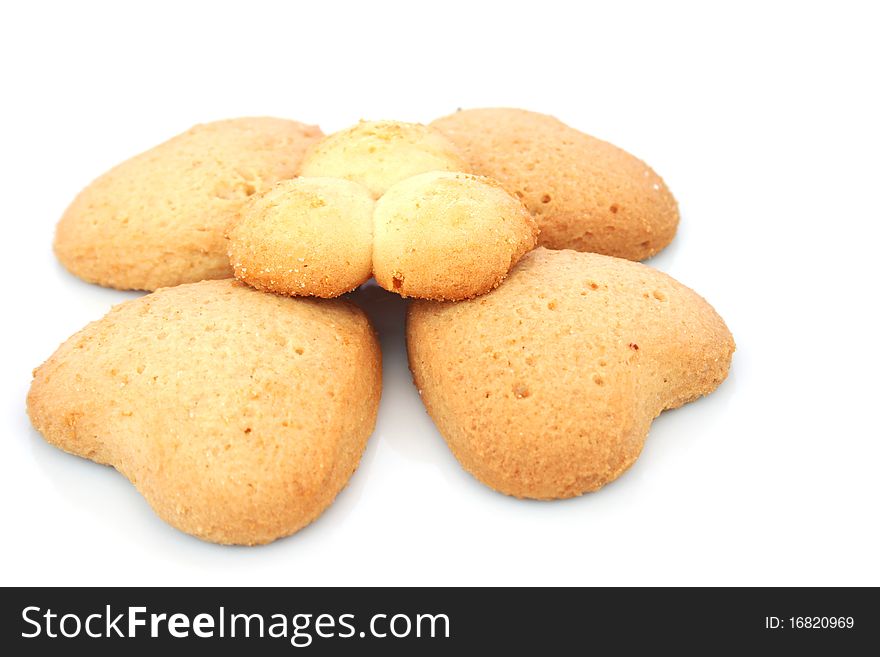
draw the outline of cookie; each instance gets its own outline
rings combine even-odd
[[[255,195],[243,209],[239,220],[229,234],[229,257],[235,277],[258,289],[283,294],[331,298],[352,290],[368,280],[372,274],[373,228],[374,201],[365,187],[341,178],[310,178],[304,177],[280,182],[265,194]]]
[[[342,178],[364,185],[376,199],[394,184],[414,175],[432,171],[467,172],[467,166],[456,146],[440,132],[420,124],[391,121],[362,121],[357,125],[330,135],[309,149],[300,168],[300,175],[312,177],[333,177]]]
[[[662,250],[674,237],[679,219],[677,203],[661,178],[645,163],[619,148],[574,129],[550,116],[517,109],[475,109],[461,111],[434,121],[431,125],[451,139],[460,149],[473,172],[496,179],[511,193],[520,198],[535,217],[541,230],[539,244],[552,249],[570,249],[600,253],[635,260],[643,260]]]
[[[391,186],[374,204],[367,188],[342,178],[301,178],[281,183],[264,195],[253,197],[246,205],[236,226],[229,232],[229,256],[236,277],[257,288],[283,294],[334,297],[349,291],[374,275],[379,285],[402,296],[446,300],[465,299],[484,293],[498,285],[513,265],[536,244],[536,226],[527,209],[492,180],[467,174],[435,171],[409,177]]]
[[[233,280],[217,280],[166,288],[119,306],[66,341],[35,373],[26,404],[33,425],[51,443],[64,450],[116,468],[132,482],[163,520],[183,531],[211,542],[246,545],[265,543],[293,533],[310,523],[331,503],[356,468],[376,418],[380,392],[381,367],[379,345],[364,312],[347,302],[288,298],[261,293]]]
[[[461,464],[478,479],[498,491],[518,497],[542,499],[567,498],[598,489],[624,472],[638,458],[653,419],[666,409],[675,408],[713,391],[727,376],[735,344],[723,320],[703,298],[665,274],[641,264],[602,255],[539,248],[526,255],[499,288],[474,300],[455,303],[413,301],[408,312],[407,341],[410,366],[425,407]]]
[[[294,176],[307,147],[323,135],[317,127],[275,118],[241,118],[199,125],[174,138],[111,169],[84,189],[67,209],[57,227],[54,246],[57,257],[70,272],[87,281],[121,289],[149,290],[191,282],[232,277],[223,236],[248,196],[269,189],[276,181]]]
[[[467,299],[487,292],[498,285],[521,257],[535,246],[537,230],[533,219],[521,203],[506,192],[492,179],[459,173],[431,172],[409,178],[393,186],[377,201],[374,217],[373,273],[378,284],[387,290],[409,297],[444,300]]]

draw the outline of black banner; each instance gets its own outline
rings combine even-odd
[[[486,589],[287,589],[223,588],[209,589],[123,588],[77,589],[7,588],[2,591],[2,644],[5,654],[43,653],[68,648],[83,648],[93,655],[118,654],[129,647],[152,647],[171,655],[201,648],[219,651],[257,650],[259,654],[336,654],[365,650],[381,650],[385,654],[446,654],[464,648],[490,648],[494,651],[526,652],[571,649],[588,653],[605,645],[628,651],[647,646],[660,650],[715,652],[718,648],[810,649],[845,654],[877,644],[879,608],[875,589],[563,589],[532,588]]]

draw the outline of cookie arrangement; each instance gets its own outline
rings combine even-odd
[[[674,237],[679,218],[677,203],[656,172],[632,155],[542,114],[513,109],[462,110],[427,125],[368,120],[326,137],[317,127],[274,118],[243,118],[200,125],[106,172],[77,196],[58,223],[54,252],[72,274],[99,285],[152,292],[120,305],[70,338],[35,372],[26,405],[33,425],[52,445],[117,469],[135,485],[159,516],[178,529],[210,542],[257,545],[294,533],[318,517],[348,482],[374,429],[381,391],[381,355],[375,333],[355,298],[338,298],[372,279],[389,292],[411,298],[405,336],[411,372],[427,411],[461,465],[487,486],[514,497],[550,500],[582,495],[617,479],[638,457],[654,417],[713,391],[727,376],[735,344],[724,322],[703,298],[672,278],[639,262],[663,249]]]

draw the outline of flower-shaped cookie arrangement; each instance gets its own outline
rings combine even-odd
[[[320,515],[352,475],[375,424],[381,388],[381,354],[366,314],[350,299],[335,299],[371,279],[391,292],[410,298],[406,341],[413,377],[428,411],[463,467],[492,488],[516,497],[555,499],[580,495],[615,479],[636,460],[655,416],[714,390],[727,375],[735,345],[726,325],[705,300],[672,278],[638,262],[668,245],[678,227],[678,206],[659,176],[630,154],[543,115],[516,109],[459,111],[428,126],[388,121],[364,122],[324,138],[318,128],[280,119],[236,119],[199,126],[103,174],[76,198],[58,224],[54,250],[73,274],[97,284],[155,292],[120,305],[67,340],[35,373],[27,403],[32,422],[47,440],[65,450],[115,467],[132,481],[162,518],[185,532],[218,543],[261,544],[295,532]]]

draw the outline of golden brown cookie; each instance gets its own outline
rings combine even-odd
[[[374,217],[373,273],[379,285],[402,296],[442,300],[466,299],[485,293],[498,285],[521,257],[535,246],[537,230],[534,221],[522,204],[506,192],[492,179],[460,173],[431,172],[409,178],[391,187],[377,202]]]
[[[407,178],[393,185],[374,203],[366,188],[342,178],[300,178],[280,183],[266,194],[253,197],[243,209],[239,223],[229,233],[229,254],[236,277],[260,289],[289,295],[338,296],[365,282],[372,273],[381,287],[404,296],[444,300],[470,298],[494,288],[521,257],[535,246],[537,230],[533,219],[523,205],[492,180],[467,174],[434,171]]]
[[[490,487],[512,496],[543,499],[567,498],[598,489],[624,472],[638,458],[653,419],[666,409],[674,408],[711,392],[726,378],[735,344],[724,322],[704,299],[670,277],[645,265],[602,255],[539,248],[526,255],[501,286],[480,298],[456,303],[412,302],[408,314],[407,339],[410,365],[416,385],[431,417],[464,468]]]
[[[455,145],[439,132],[424,125],[393,121],[362,121],[357,125],[330,135],[311,147],[303,160],[300,170],[301,176],[342,178],[364,185],[375,199],[382,195],[389,187],[411,176],[431,171],[467,171],[467,165]]]
[[[136,486],[160,517],[177,528],[208,541],[230,544],[260,544],[294,533],[315,519],[333,500],[355,470],[376,419],[381,383],[380,348],[364,312],[347,302],[286,298],[259,292],[230,279],[169,287],[119,306],[66,341],[45,364],[36,369],[27,402],[31,421],[49,442],[69,452],[116,468]]]
[[[596,252],[636,260],[646,259],[663,249],[674,237],[679,219],[677,203],[661,178],[645,163],[619,148],[574,129],[550,116],[516,109],[475,109],[461,111],[434,121],[431,125],[442,132],[458,146],[474,173],[495,178],[511,193],[522,199],[537,220],[541,232],[538,243],[549,248]]]
[[[84,189],[68,208],[58,224],[54,246],[58,258],[69,271],[87,281],[116,288],[151,290],[164,286],[232,276],[223,235],[247,198],[252,194],[266,190],[279,180],[294,177],[305,149],[323,135],[317,127],[275,118],[241,118],[199,125],[174,138],[111,169]]]
[[[236,277],[259,289],[283,294],[301,296],[336,297],[355,288],[369,279],[372,274],[373,224],[374,201],[365,187],[341,178],[298,178],[280,182],[265,194],[255,196],[244,207],[238,222],[229,234],[229,256]]]

